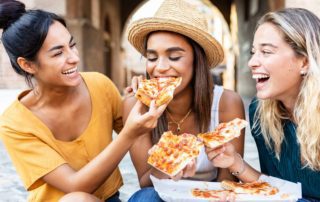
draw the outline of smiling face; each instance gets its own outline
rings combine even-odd
[[[81,78],[78,72],[77,67],[79,60],[78,51],[75,46],[76,44],[73,38],[68,31],[62,24],[58,22],[54,22],[50,27],[47,35],[42,46],[37,55],[36,62],[33,64],[36,66],[34,76],[39,84],[53,87],[60,86],[76,86],[80,84]]]
[[[285,40],[282,32],[274,25],[270,23],[265,23],[259,26],[254,36],[252,51],[252,56],[248,64],[252,72],[252,76],[256,81],[257,97],[261,99],[273,99],[285,102],[289,99],[295,100],[298,95],[301,83],[303,79],[300,73],[301,70],[306,71],[305,58],[300,56],[298,57],[293,50]]]
[[[147,43],[146,57],[147,59],[147,72],[151,78],[168,77],[182,77],[182,82],[180,86],[175,90],[175,94],[177,94],[187,87],[192,79],[193,73],[193,52],[192,47],[183,36],[174,33],[168,32],[153,32],[149,37]]]

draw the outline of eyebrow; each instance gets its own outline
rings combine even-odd
[[[180,51],[185,52],[185,50],[179,47],[172,47],[170,48],[169,48],[165,51],[167,52],[171,52]],[[148,49],[147,48],[146,53],[151,53],[149,54],[156,53],[156,51],[152,49]]]
[[[270,43],[264,43],[260,44],[260,46],[265,47],[265,46],[269,46],[273,48],[278,48],[278,47]]]
[[[63,48],[63,46],[61,45],[57,45],[59,46],[55,46],[48,50],[48,52],[52,52],[51,51]],[[74,37],[72,36],[71,35],[69,42],[69,44],[73,41]]]

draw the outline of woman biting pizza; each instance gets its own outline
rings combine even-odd
[[[232,91],[223,89],[223,87],[214,84],[209,70],[222,62],[224,56],[221,45],[212,35],[208,33],[205,16],[184,0],[165,0],[157,11],[155,16],[146,18],[133,22],[128,29],[128,38],[131,44],[147,59],[146,64],[147,77],[152,79],[181,78],[181,83],[175,88],[172,99],[169,103],[165,111],[158,121],[157,127],[153,131],[142,136],[134,143],[130,150],[131,157],[139,178],[139,182],[142,189],[131,197],[130,201],[137,201],[142,200],[157,201],[161,200],[152,187],[152,183],[150,179],[151,174],[159,178],[169,178],[169,175],[163,173],[154,168],[147,163],[149,149],[156,144],[164,132],[171,131],[177,134],[197,134],[212,131],[220,122],[227,122],[236,118],[244,119],[245,115],[242,101],[239,95]],[[203,146],[198,158],[187,165],[183,170],[172,178],[177,179],[184,178],[208,181],[220,181],[226,179],[235,179],[228,169],[219,169],[213,165]],[[242,130],[240,137],[235,139],[231,142],[241,156],[243,155],[244,135]],[[136,97],[128,97],[124,103],[124,121],[136,101]],[[140,94],[144,99],[146,94],[150,97],[155,95],[148,93]]]

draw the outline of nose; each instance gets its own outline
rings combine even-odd
[[[77,49],[69,49],[67,58],[67,62],[70,63],[75,64],[73,63],[78,63],[80,60]]]
[[[250,58],[248,62],[248,64],[249,68],[254,69],[260,65],[260,62],[256,53],[253,53]]]
[[[163,57],[159,58],[158,62],[156,66],[156,70],[160,72],[164,72],[170,69],[170,65],[168,60],[165,58],[161,58]]]

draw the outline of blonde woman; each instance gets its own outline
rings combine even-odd
[[[256,80],[257,98],[252,101],[249,112],[252,134],[255,139],[259,153],[260,163],[262,173],[294,182],[301,182],[303,197],[300,201],[320,201],[320,190],[319,186],[320,178],[320,91],[320,19],[309,11],[301,8],[289,8],[281,11],[267,13],[260,19],[254,37],[252,49],[252,56],[249,62],[249,66],[252,71],[252,77]],[[215,166],[228,168],[231,172],[241,170],[237,173],[239,179],[245,182],[257,180],[261,174],[242,161],[234,150],[231,144],[226,144],[223,148],[213,151],[212,155],[217,156],[213,162]],[[222,153],[224,158],[218,158]]]

